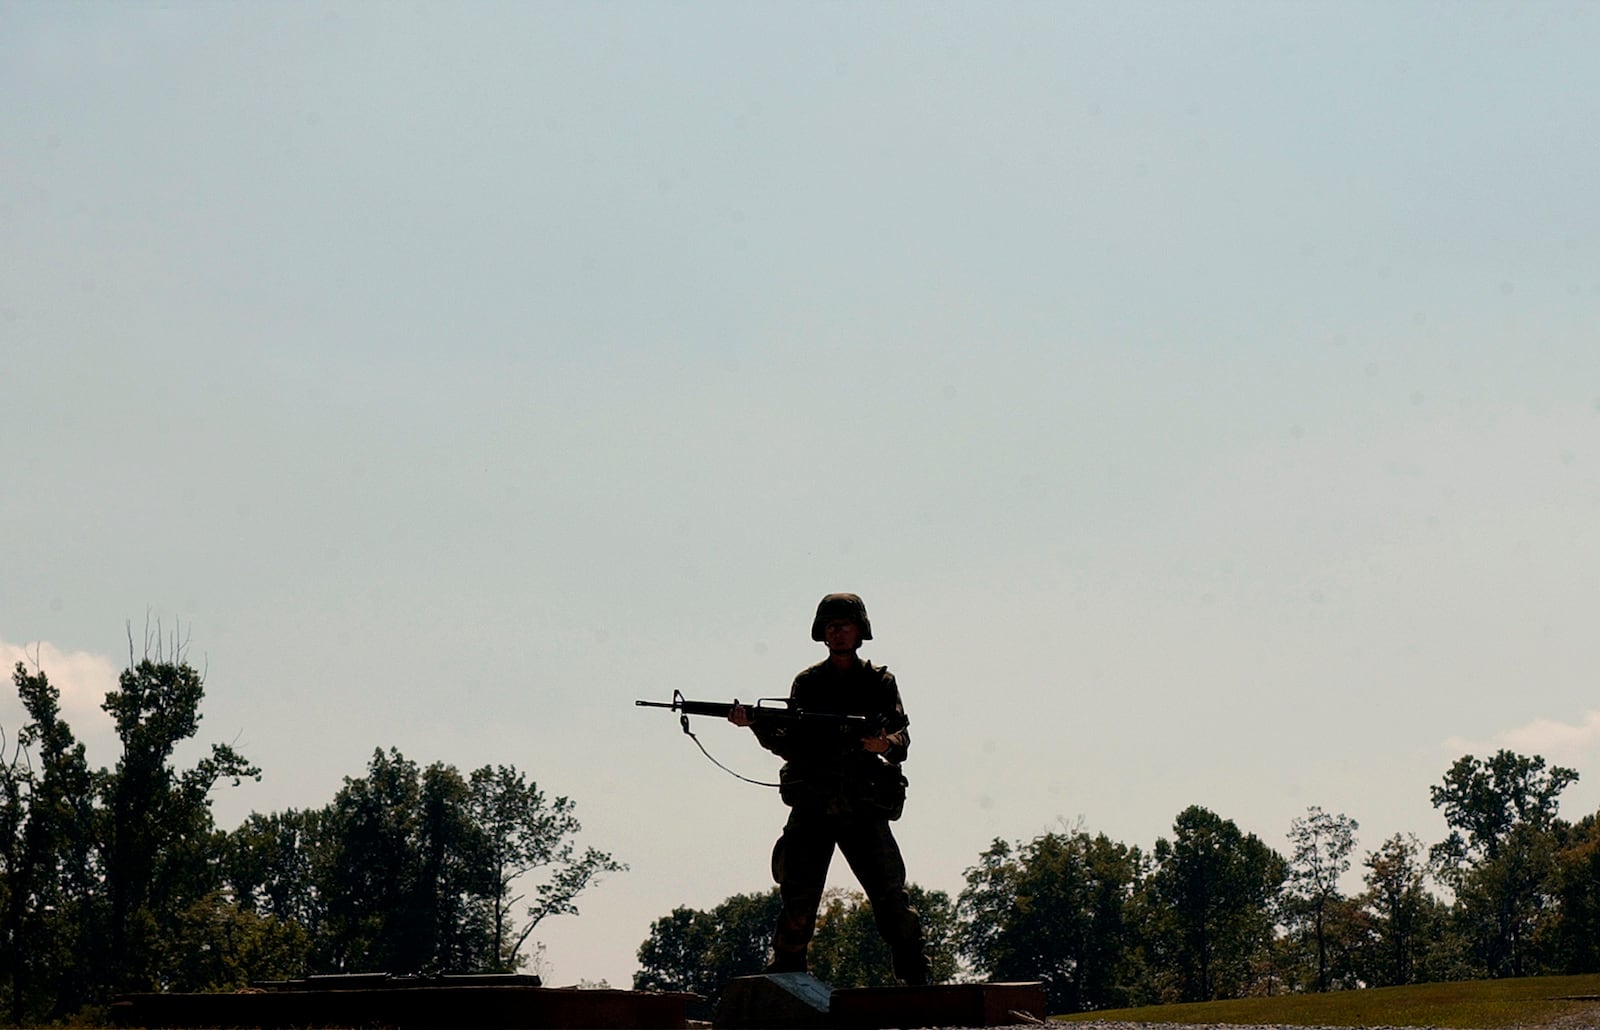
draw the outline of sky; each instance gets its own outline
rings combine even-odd
[[[235,3],[0,3],[0,660],[40,662],[97,766],[118,755],[100,699],[151,638],[205,670],[204,722],[180,763],[226,741],[263,768],[262,780],[214,794],[216,820],[324,804],[382,748],[465,770],[508,763],[577,807],[581,841],[628,864],[537,930],[548,982],[629,985],[652,920],[769,887],[768,854],[786,813],[775,794],[717,771],[648,700],[782,697],[795,671],[824,657],[807,632],[817,601],[832,590],[863,595],[876,633],[862,654],[896,672],[912,726],[909,803],[896,829],[914,883],[956,895],[987,845],[1077,826],[1146,848],[1198,803],[1284,851],[1291,822],[1314,806],[1358,820],[1358,857],[1400,832],[1434,843],[1448,831],[1427,795],[1457,757],[1508,748],[1578,769],[1561,814],[1600,810],[1600,636],[1592,628],[1600,560],[1600,6],[1577,3]],[[779,764],[743,730],[704,719],[699,736],[720,762],[762,780]],[[23,711],[0,695],[0,728],[13,742]]]

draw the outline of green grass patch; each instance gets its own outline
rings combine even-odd
[[[1061,1021],[1097,1020],[1164,1023],[1386,1027],[1425,1027],[1482,1030],[1516,1027],[1520,1028],[1600,1026],[1600,976],[1588,975],[1427,984],[1398,987],[1141,1007],[1053,1017]],[[1587,996],[1593,1000],[1573,1000]]]

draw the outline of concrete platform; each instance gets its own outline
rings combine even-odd
[[[734,978],[723,990],[712,1025],[718,1030],[825,1030],[831,1026],[829,1019],[831,987],[808,973],[775,973]]]
[[[958,984],[929,986],[835,989],[807,974],[787,973],[736,978],[724,991],[713,1024],[716,1030],[862,1030],[935,1027],[981,1028],[1044,1021],[1047,1015],[1045,990],[1039,982]]]
[[[112,1019],[119,1027],[216,1028],[334,1027],[449,1028],[466,1026],[486,1028],[573,1028],[577,1030],[610,1030],[614,1028],[687,1028],[687,1004],[698,996],[690,994],[483,984],[452,984],[397,987],[319,986],[306,989],[278,989],[229,994],[132,994],[119,997],[112,1006]]]
[[[544,988],[533,978],[389,978],[381,977],[334,977],[269,984],[247,992],[220,994],[132,994],[119,997],[111,1008],[116,1026],[173,1028],[384,1027],[411,1030],[466,1026],[504,1030],[512,1028],[569,1028],[583,1030],[648,1027],[688,1030],[687,1006],[698,997],[689,993]],[[725,989],[713,1025],[718,1030],[876,1030],[880,1028],[993,1027],[1041,1021],[1047,1016],[1042,983],[990,983],[903,987],[834,989],[806,973],[738,977]]]
[[[988,983],[841,989],[833,990],[830,1001],[830,1023],[837,1030],[875,1030],[881,1028],[957,1027],[970,1028],[1005,1026],[1046,1020],[1047,1016],[1046,997],[1042,982]]]

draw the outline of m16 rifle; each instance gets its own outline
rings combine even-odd
[[[796,706],[789,698],[763,698],[743,707],[753,722],[766,721],[825,721],[845,724],[858,723],[865,731],[872,732],[874,720],[870,716],[808,711]],[[740,703],[736,698],[732,703],[686,700],[680,691],[674,690],[672,702],[636,701],[636,706],[663,708],[679,712],[681,721],[686,727],[688,716],[705,716],[727,719]]]
[[[904,728],[906,721],[903,715],[885,716],[812,711],[801,708],[787,698],[764,698],[743,707],[752,723],[824,723],[836,725],[842,731],[853,731],[863,739]],[[714,702],[687,700],[679,690],[674,690],[672,700],[668,702],[636,700],[636,706],[660,708],[678,712],[681,729],[713,764],[739,779],[762,786],[775,787],[780,785],[750,779],[731,770],[711,756],[690,728],[689,716],[701,716],[727,719],[740,702]]]

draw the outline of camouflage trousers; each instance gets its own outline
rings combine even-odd
[[[928,980],[928,961],[924,949],[920,917],[908,900],[905,863],[886,819],[855,815],[829,815],[799,806],[793,810],[772,854],[772,874],[779,887],[782,906],[773,937],[772,972],[806,971],[807,955],[835,846],[841,852],[867,895],[878,931],[890,949],[895,976],[907,984],[925,984]]]

